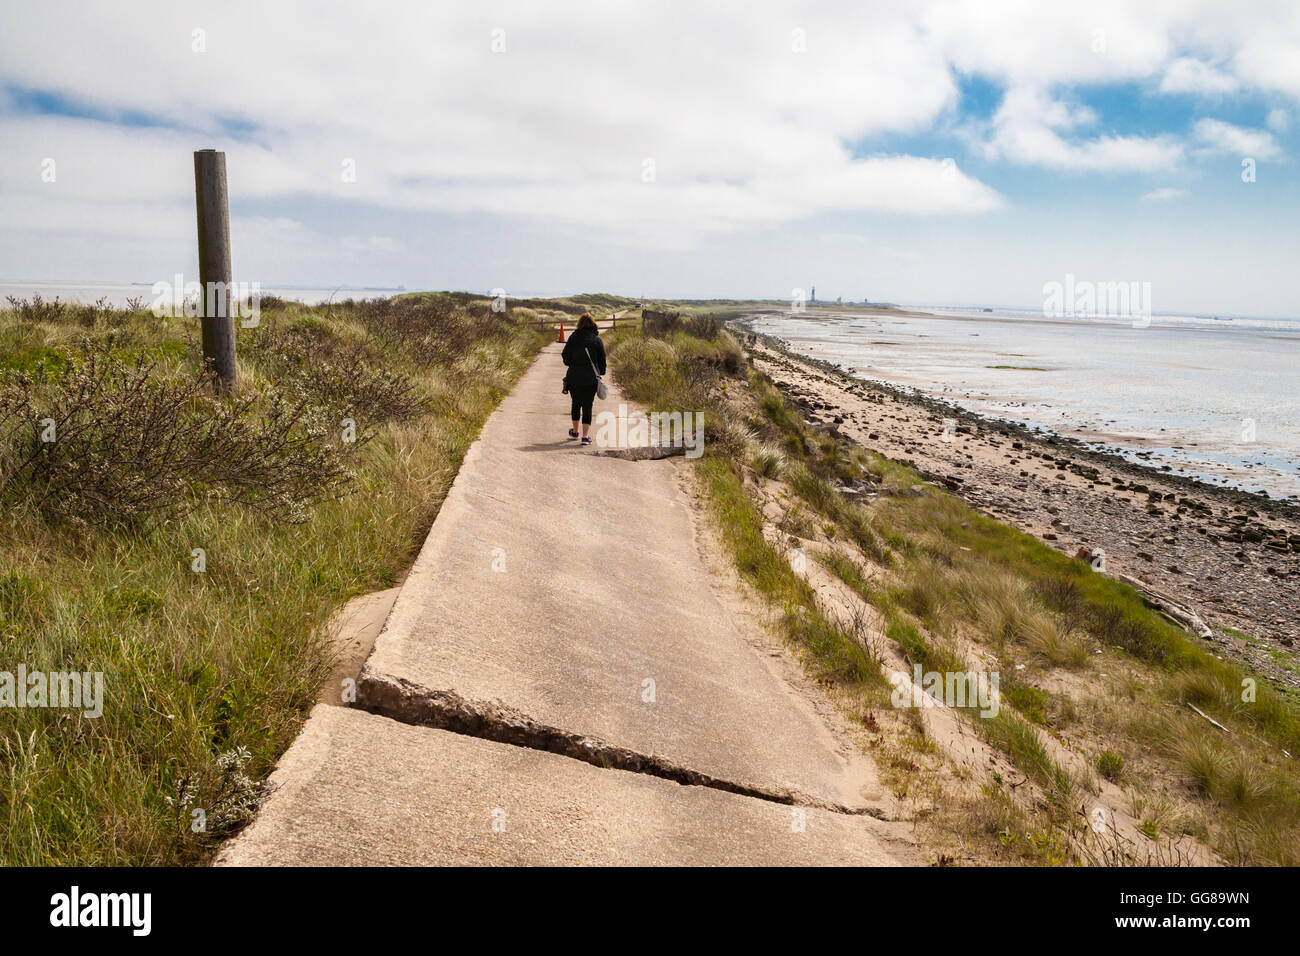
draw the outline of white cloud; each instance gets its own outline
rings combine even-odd
[[[1271,133],[1265,130],[1243,128],[1215,119],[1206,118],[1197,122],[1192,130],[1196,140],[1203,144],[1204,151],[1209,154],[1232,154],[1245,157],[1260,158],[1273,158],[1281,153]]]
[[[1021,85],[1049,89],[1055,86],[1158,80],[1190,93],[1216,95],[1245,89],[1300,98],[1300,3],[1169,2],[1136,3],[1131,0],[1091,0],[1085,3],[1028,3],[1023,0],[940,0],[920,6],[918,15],[958,69],[991,77],[1009,86]]]
[[[1188,57],[1182,57],[1172,61],[1165,70],[1160,86],[1160,91],[1164,93],[1187,93],[1205,95],[1219,95],[1233,92],[1239,88],[1239,81],[1234,77],[1201,60]]]
[[[1145,201],[1166,202],[1184,198],[1189,195],[1188,190],[1174,187],[1162,187],[1145,193],[1141,198]]]
[[[1092,110],[1054,99],[1040,89],[1022,86],[1008,90],[992,122],[992,135],[982,146],[987,157],[1025,165],[1038,165],[1073,171],[1110,172],[1164,170],[1176,166],[1182,158],[1183,146],[1170,136],[1144,137],[1106,135],[1090,138],[1068,137],[1079,128],[1094,124],[1097,118]]]
[[[12,27],[0,36],[0,77],[24,87],[59,91],[95,111],[131,110],[193,125],[194,133],[130,130],[88,120],[0,117],[0,161],[25,165],[34,143],[62,157],[96,156],[94,167],[57,195],[82,200],[134,197],[192,202],[188,150],[210,144],[227,150],[233,200],[308,195],[407,209],[489,214],[603,229],[651,243],[688,244],[692,236],[801,219],[832,209],[949,214],[980,212],[1001,203],[995,191],[961,173],[940,179],[933,161],[919,157],[857,157],[850,145],[873,134],[922,130],[955,104],[956,88],[942,52],[903,11],[792,11],[773,4],[767,16],[736,17],[731,10],[585,3],[555,8],[529,3],[395,6],[359,24],[355,7],[322,4],[307,15],[286,7],[234,2],[197,13],[177,7],[105,9],[97,4],[71,4],[56,13],[32,6],[7,15]],[[242,140],[222,133],[226,118],[237,118],[254,132]],[[206,53],[191,51],[191,32],[199,21],[206,32]],[[356,182],[344,182],[339,172],[345,159],[355,160]],[[31,201],[52,198],[29,184],[20,190]],[[503,30],[504,52],[492,52],[493,29]],[[807,53],[794,50],[793,30],[804,32]],[[643,182],[647,158],[654,163],[654,182]]]
[[[960,128],[958,74],[973,76],[1004,91],[1001,105],[985,128],[971,131],[975,154],[991,161],[1077,173],[1162,172],[1216,150],[1275,156],[1279,147],[1266,130],[1198,124],[1189,135],[1120,135],[1107,126],[1115,118],[1078,104],[1076,90],[1118,84],[1202,96],[1261,94],[1274,109],[1266,128],[1280,134],[1300,93],[1300,4],[1267,4],[1246,13],[1229,2],[1028,4],[1022,0],[922,0],[904,5],[841,0],[814,5],[758,0],[739,7],[658,0],[536,2],[321,2],[305,7],[240,0],[211,4],[116,4],[79,0],[6,5],[0,30],[0,224],[4,251],[31,249],[33,236],[92,237],[104,249],[116,237],[188,252],[193,243],[192,148],[226,148],[234,203],[252,209],[332,203],[309,230],[240,219],[257,234],[259,255],[318,247],[324,256],[418,257],[414,241],[352,226],[350,211],[400,210],[461,217],[501,217],[506,232],[609,237],[659,250],[689,248],[713,236],[774,233],[823,214],[853,211],[919,215],[979,214],[1006,204],[998,192],[966,171],[903,150],[901,137]],[[96,120],[21,116],[7,87],[52,92],[94,114],[142,114],[176,128],[128,127]],[[58,160],[58,184],[41,183],[38,162],[47,155]],[[190,34],[205,29],[207,53],[193,53]],[[504,30],[505,53],[492,53],[492,30]],[[356,160],[356,182],[340,177],[343,160]],[[645,159],[654,160],[655,182],[642,182]],[[791,42],[801,30],[806,53]]]
[[[994,78],[1008,85],[1047,88],[1056,84],[1115,82],[1149,77],[1162,66],[1172,50],[1171,27],[1180,15],[1177,10],[1148,11],[1146,6],[1120,0],[1091,0],[1087,3],[1027,3],[1020,0],[942,0],[924,5],[921,14],[928,30],[938,37],[957,68]]]
[[[1269,111],[1266,121],[1267,126],[1276,133],[1282,134],[1288,131],[1290,127],[1290,114],[1285,110],[1280,108],[1276,108]]]
[[[1228,34],[1238,38],[1233,59],[1235,72],[1246,84],[1266,92],[1276,92],[1300,99],[1300,6],[1293,4],[1278,4],[1262,16],[1238,14],[1235,23],[1225,24]]]

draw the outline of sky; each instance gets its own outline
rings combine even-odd
[[[550,295],[596,290],[646,298],[789,297],[816,286],[818,298],[928,304],[1036,307],[1050,281],[1149,282],[1154,312],[1300,316],[1300,183],[1300,3],[1177,0],[831,2],[490,2],[43,2],[0,5],[0,281],[159,281],[197,273],[192,150],[213,147],[227,153],[235,280],[271,287],[396,286]]]

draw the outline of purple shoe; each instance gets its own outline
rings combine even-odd
[[[568,433],[568,437],[571,439],[579,439],[579,434],[574,430],[569,428]]]
[[[592,441],[589,436],[585,436],[581,438],[580,445],[586,446],[591,445]]]

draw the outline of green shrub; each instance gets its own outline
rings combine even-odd
[[[204,394],[203,382],[156,375],[157,362],[141,353],[133,360],[121,359],[107,348],[88,343],[76,352],[66,367],[42,382],[20,372],[0,379],[0,500],[37,512],[51,520],[110,525],[135,522],[148,516],[175,517],[192,511],[204,498],[232,500],[280,520],[302,520],[308,506],[338,494],[349,476],[337,450],[323,443],[309,405],[289,402],[274,391],[222,399]]]
[[[1112,782],[1117,782],[1122,778],[1124,762],[1120,755],[1110,750],[1106,750],[1099,754],[1096,760],[1096,769],[1103,777]]]

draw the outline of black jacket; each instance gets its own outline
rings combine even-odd
[[[569,367],[564,380],[570,389],[594,389],[596,385],[596,374],[603,376],[606,371],[606,357],[603,343],[597,330],[588,328],[577,330],[570,334],[562,352],[563,363]],[[596,373],[591,370],[594,362]],[[586,356],[590,353],[590,363]]]

